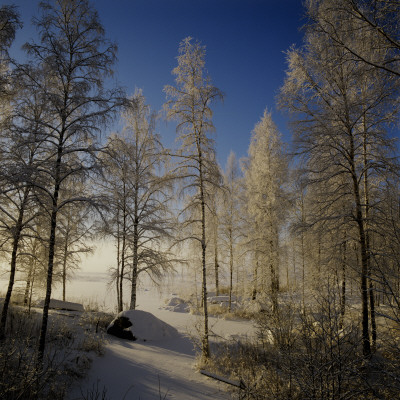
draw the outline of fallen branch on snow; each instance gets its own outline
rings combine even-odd
[[[200,373],[206,376],[211,378],[225,383],[239,388],[242,389],[246,388],[245,387],[245,385],[243,381],[234,381],[212,373],[205,370],[200,370]]]

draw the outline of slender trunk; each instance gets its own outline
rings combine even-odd
[[[57,162],[57,172],[55,188],[53,196],[49,242],[48,268],[47,273],[46,293],[44,303],[41,328],[39,340],[38,355],[38,359],[40,363],[43,361],[48,321],[48,314],[51,296],[54,261],[57,220],[58,208],[58,201],[60,186],[59,180],[61,161],[61,156],[60,153]]]
[[[229,231],[229,247],[230,267],[230,276],[229,295],[229,311],[231,311],[232,303],[233,280],[233,241],[232,228],[230,228]]]
[[[138,267],[139,233],[139,189],[140,177],[139,154],[136,154],[135,161],[135,181],[134,204],[134,209],[133,244],[133,262],[132,269],[131,296],[130,309],[135,309],[136,307],[137,278],[138,276]],[[138,136],[136,134],[136,152],[138,152],[139,146],[138,140]]]
[[[29,269],[28,275],[27,277],[25,289],[24,296],[24,306],[27,307],[28,303],[29,296],[30,290],[31,281],[32,271],[32,264]]]
[[[205,206],[203,188],[201,188],[201,198],[202,220],[202,239],[201,243],[202,247],[202,279],[203,283],[202,294],[203,301],[204,321],[204,334],[202,344],[202,354],[205,359],[208,359],[210,355],[209,346],[208,320],[207,297],[207,285],[206,254],[206,245],[205,222]]]
[[[201,212],[201,226],[202,234],[201,238],[202,256],[202,295],[204,318],[204,332],[202,342],[202,356],[204,359],[208,359],[210,355],[209,342],[208,318],[207,295],[207,280],[206,257],[206,222],[205,201],[204,186],[202,154],[201,148],[201,144],[198,140],[197,147],[198,145],[199,176]]]
[[[305,313],[305,245],[304,230],[305,220],[304,199],[304,193],[302,189],[301,191],[301,195],[300,199],[301,203],[301,236],[300,241],[301,239],[301,246],[302,268],[302,303],[303,313]]]
[[[137,267],[134,267],[133,265],[132,272],[132,287],[131,298],[130,309],[133,310],[136,308],[137,294],[137,275],[138,277],[137,271]]]
[[[120,300],[121,296],[120,291],[120,279],[121,281],[120,273],[120,269],[121,263],[120,258],[121,248],[120,250],[121,244],[120,232],[119,211],[119,207],[118,205],[117,212],[117,263],[116,278],[116,282],[117,302],[117,308],[119,312]]]
[[[363,160],[365,172],[364,173],[364,191],[365,213],[365,235],[366,245],[367,259],[368,281],[369,291],[370,313],[371,326],[372,340],[372,348],[374,351],[376,347],[377,331],[375,313],[375,307],[374,290],[373,283],[371,277],[371,269],[370,246],[369,219],[370,210],[369,209],[370,205],[369,196],[368,166],[369,163],[368,156],[367,132],[366,123],[366,116],[364,112],[363,121],[364,128],[363,131]]]
[[[215,278],[216,296],[219,296],[219,271],[218,252],[218,221],[214,221],[216,222],[214,226],[214,264]]]
[[[271,292],[271,295],[273,310],[275,312],[277,311],[278,307],[277,292],[278,294],[277,285],[277,280],[275,267],[274,262],[273,240],[271,239],[269,243],[270,247],[270,264],[271,284],[270,288]]]
[[[258,292],[258,287],[257,283],[258,279],[258,274],[259,264],[257,251],[255,256],[256,258],[254,265],[253,276],[253,285],[252,296],[252,300],[256,300]]]
[[[118,312],[121,312],[123,309],[123,281],[125,269],[125,248],[126,242],[125,233],[123,233],[122,240],[121,261],[121,265],[119,283],[119,297]]]
[[[6,295],[4,300],[0,323],[0,340],[4,339],[5,335],[6,324],[9,306],[11,299],[12,292],[15,280],[16,266],[17,254],[22,231],[23,227],[23,222],[24,214],[27,203],[30,188],[26,187],[24,191],[23,197],[17,221],[15,227],[10,267],[10,273],[9,282]]]
[[[296,266],[296,250],[295,239],[293,239],[292,244],[292,256],[293,274],[293,287],[296,288],[297,284],[297,280],[296,273],[297,275]]]
[[[345,312],[346,306],[346,267],[347,245],[346,238],[343,242],[342,247],[343,254],[342,255],[342,275],[341,296],[341,300],[340,304],[341,308],[340,327],[340,329],[342,329],[344,321]]]
[[[62,295],[63,301],[66,301],[66,292],[67,268],[68,248],[68,238],[69,226],[67,226],[67,228],[64,246],[63,268],[62,273],[62,281],[63,291]],[[69,220],[68,223],[69,225]]]
[[[56,232],[57,225],[58,203],[61,180],[61,167],[63,152],[63,144],[64,136],[62,133],[60,136],[57,154],[57,159],[55,164],[54,189],[52,200],[52,207],[50,225],[50,234],[49,238],[47,279],[46,288],[46,293],[44,303],[38,349],[38,360],[39,364],[42,364],[45,348],[46,337],[48,321],[48,314],[51,296],[54,261],[55,252]],[[65,126],[64,120],[62,126]]]
[[[120,279],[119,284],[119,295],[120,293],[119,299],[120,301],[118,307],[118,312],[121,312],[123,309],[123,283],[125,270],[126,252],[126,238],[127,232],[126,221],[127,217],[126,202],[126,189],[124,183],[123,194],[123,207],[122,214],[123,212],[122,231],[122,238],[121,261]]]
[[[35,264],[33,268],[32,278],[30,286],[30,290],[28,302],[28,313],[30,313],[31,309],[32,300],[34,284],[35,280],[35,276],[36,266]]]
[[[289,260],[290,256],[288,248],[288,246],[286,246],[286,282],[287,292],[290,292],[290,287],[289,270],[289,265],[290,261]]]
[[[135,200],[135,217],[134,226],[133,249],[133,260],[132,271],[131,294],[130,309],[134,310],[136,307],[136,293],[137,289],[138,261],[138,244],[139,246],[138,239],[139,241],[138,234],[138,226],[137,207],[137,203]]]
[[[356,213],[355,220],[357,224],[360,244],[361,266],[361,289],[362,311],[362,343],[363,353],[365,357],[369,357],[371,353],[371,347],[369,333],[369,318],[368,295],[367,279],[368,277],[368,251],[366,243],[366,238],[362,213],[362,209],[359,184],[357,179],[356,170],[354,162],[354,145],[352,132],[349,132],[350,144],[350,160],[353,185],[353,193],[356,209]]]

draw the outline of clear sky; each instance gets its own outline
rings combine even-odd
[[[275,107],[275,96],[284,79],[286,66],[284,52],[293,44],[300,45],[302,35],[299,29],[305,23],[302,0],[93,0],[92,3],[98,11],[106,32],[107,37],[118,44],[118,63],[115,67],[116,77],[119,83],[126,88],[128,94],[132,94],[136,88],[142,88],[147,101],[154,110],[160,110],[165,100],[163,86],[174,83],[171,71],[176,65],[179,41],[190,35],[206,46],[206,67],[213,82],[225,95],[224,103],[214,106],[214,122],[216,129],[217,154],[219,162],[223,167],[231,149],[240,157],[246,155],[252,129],[261,117],[266,106],[272,111],[274,120],[283,134],[285,141],[291,141],[286,119]],[[7,0],[3,3],[18,5],[25,27],[18,32],[12,54],[20,59],[18,50],[22,44],[33,37],[35,33],[31,26],[31,17],[37,13],[38,0]],[[167,146],[173,143],[175,131],[174,123],[159,123],[158,130]]]

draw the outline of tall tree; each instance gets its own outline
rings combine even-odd
[[[81,260],[81,256],[92,252],[94,250],[86,243],[93,237],[92,233],[94,229],[92,224],[89,223],[90,216],[90,208],[86,203],[74,202],[64,206],[59,216],[57,232],[56,256],[59,272],[57,273],[61,276],[62,286],[62,299],[66,302],[66,286],[68,281],[75,270],[79,269],[79,264]],[[68,186],[73,185],[75,190],[84,192],[84,189],[79,190],[79,186],[82,186],[82,182],[75,181],[68,182]],[[69,197],[66,193],[65,197]]]
[[[266,274],[269,269],[270,285],[270,296],[275,310],[277,306],[277,297],[279,289],[279,232],[283,224],[286,197],[285,192],[285,185],[287,178],[288,167],[279,133],[268,110],[265,110],[261,121],[255,125],[248,152],[248,159],[245,177],[247,206],[255,224],[255,232],[257,245],[256,252],[258,253],[257,258],[261,264],[262,277],[265,287]]]
[[[41,16],[33,21],[40,34],[40,42],[31,42],[24,45],[31,62],[38,66],[46,75],[46,80],[35,80],[28,65],[19,66],[20,71],[35,89],[45,97],[50,118],[41,122],[46,132],[46,146],[42,153],[43,158],[40,171],[42,185],[35,184],[50,221],[50,230],[48,238],[48,253],[47,282],[38,352],[39,361],[43,359],[48,321],[48,313],[52,286],[58,216],[63,207],[75,202],[93,202],[93,196],[87,189],[84,193],[70,192],[67,197],[62,197],[61,190],[73,176],[86,177],[95,170],[98,133],[113,115],[113,111],[121,104],[121,91],[117,89],[105,89],[104,80],[111,75],[115,60],[116,46],[105,39],[104,30],[95,11],[87,0],[49,0],[40,3]]]
[[[122,301],[121,293],[124,276],[125,264],[130,266],[130,309],[136,309],[136,294],[139,275],[146,273],[152,278],[160,279],[163,273],[172,270],[172,257],[168,249],[168,240],[171,236],[173,225],[172,217],[168,207],[171,181],[166,174],[164,166],[166,161],[159,135],[155,133],[155,115],[147,104],[141,90],[137,90],[122,115],[125,125],[121,134],[112,136],[109,141],[108,151],[109,159],[104,161],[110,166],[108,178],[112,187],[118,186],[122,189],[118,193],[112,189],[112,193],[119,198],[111,202],[119,208],[112,213],[122,218],[115,226],[119,229],[122,240],[120,251],[121,273],[119,280],[120,302]],[[112,234],[118,237],[118,231]]]
[[[335,44],[328,35],[323,34],[313,25],[309,24],[304,47],[300,50],[293,49],[288,52],[289,70],[281,96],[281,104],[296,115],[295,126],[297,149],[305,158],[307,165],[307,181],[319,192],[320,206],[319,218],[342,224],[346,222],[348,232],[356,230],[359,246],[361,298],[362,304],[362,339],[364,356],[369,356],[371,349],[369,330],[368,280],[370,276],[369,260],[370,250],[369,236],[371,217],[371,204],[366,200],[369,192],[368,181],[373,176],[375,181],[385,180],[385,171],[395,167],[392,159],[393,143],[388,136],[386,129],[395,116],[394,97],[397,91],[393,75],[354,60],[353,54],[344,48]],[[348,32],[352,43],[360,48],[368,48],[372,55],[382,50],[374,46],[375,38],[362,31],[355,29]],[[349,23],[338,12],[334,21],[335,26]],[[352,208],[338,206],[344,202]],[[368,135],[368,145],[365,140]]]
[[[28,233],[32,236],[33,221],[39,213],[35,196],[33,183],[36,179],[35,169],[39,166],[38,161],[44,139],[43,128],[40,121],[46,120],[46,107],[43,97],[37,93],[29,86],[24,78],[17,73],[11,82],[14,89],[14,96],[9,99],[10,110],[2,122],[2,130],[0,135],[2,168],[0,174],[0,230],[4,237],[3,245],[9,243],[8,247],[10,255],[10,274],[8,287],[3,306],[0,324],[0,338],[4,338],[7,315],[17,270],[17,260],[24,237]],[[39,79],[43,76],[38,72],[35,76]]]
[[[239,225],[239,204],[238,200],[239,184],[239,172],[238,165],[235,153],[231,151],[229,155],[223,177],[225,192],[223,208],[221,219],[221,235],[223,239],[223,245],[228,255],[229,271],[229,311],[231,310],[232,304],[233,283],[234,265],[237,259],[236,252],[237,243],[240,232]]]
[[[166,86],[164,90],[168,100],[165,105],[168,119],[174,119],[178,121],[177,130],[181,146],[178,155],[179,159],[175,170],[180,178],[186,181],[184,189],[191,191],[191,200],[188,204],[187,208],[200,208],[200,220],[186,220],[186,224],[199,224],[201,228],[201,234],[192,238],[200,243],[201,247],[202,271],[202,291],[204,322],[204,330],[202,342],[202,354],[204,358],[208,358],[210,353],[209,346],[207,299],[206,236],[206,212],[208,187],[214,185],[218,182],[218,170],[214,153],[214,146],[209,134],[213,129],[211,103],[216,100],[224,98],[221,91],[212,85],[210,78],[205,75],[205,47],[198,42],[193,42],[192,38],[188,37],[181,42],[179,47],[178,66],[174,68],[172,72],[176,77],[176,86]]]

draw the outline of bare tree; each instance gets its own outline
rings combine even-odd
[[[81,256],[92,252],[93,248],[86,243],[93,235],[93,225],[89,221],[91,214],[87,203],[75,202],[65,206],[60,213],[58,221],[57,232],[56,255],[56,262],[59,266],[59,271],[57,274],[61,275],[62,287],[62,300],[66,301],[66,284],[74,270],[79,269],[79,264],[81,260]],[[69,191],[68,186],[73,186],[73,190],[84,192],[83,183],[72,179],[64,190]],[[67,192],[62,197],[69,197]]]
[[[17,72],[11,81],[15,95],[9,99],[10,109],[8,115],[2,121],[2,130],[0,135],[2,167],[0,174],[0,225],[3,236],[2,249],[5,245],[10,254],[10,274],[8,287],[2,311],[0,326],[0,338],[4,338],[8,309],[14,284],[17,267],[17,260],[26,235],[34,235],[33,224],[39,213],[33,184],[36,175],[35,171],[38,166],[38,160],[44,138],[40,120],[44,120],[46,113],[46,106],[41,95],[35,92]],[[35,75],[40,79],[40,72]]]
[[[46,145],[42,152],[42,163],[39,171],[42,185],[37,181],[35,186],[50,221],[48,244],[47,284],[38,351],[39,362],[43,358],[47,330],[48,314],[52,286],[58,216],[63,207],[75,202],[84,202],[93,203],[93,197],[86,184],[84,193],[71,192],[67,198],[60,197],[62,189],[73,176],[80,176],[82,180],[96,169],[97,135],[102,127],[110,120],[116,107],[121,103],[121,92],[117,89],[105,89],[104,80],[112,74],[111,68],[115,60],[116,46],[105,39],[104,30],[98,19],[98,15],[87,0],[51,0],[40,3],[41,16],[33,21],[39,32],[40,42],[26,43],[24,47],[29,57],[46,75],[46,80],[36,80],[29,65],[20,65],[19,69],[33,87],[46,98],[49,116],[45,121],[41,121],[43,127],[46,131]]]
[[[198,42],[193,42],[192,38],[187,37],[180,43],[178,61],[178,65],[172,72],[176,77],[176,86],[166,86],[164,90],[168,100],[165,106],[168,119],[174,119],[178,121],[177,131],[181,146],[178,156],[179,160],[175,168],[178,177],[185,181],[184,190],[192,192],[191,200],[188,204],[187,208],[200,208],[200,220],[186,220],[186,224],[199,224],[201,228],[201,234],[190,238],[199,242],[201,246],[202,262],[202,293],[204,317],[204,333],[202,343],[202,354],[205,359],[209,356],[207,297],[206,238],[206,212],[208,187],[218,183],[218,169],[215,159],[213,142],[208,135],[213,129],[211,103],[223,97],[222,92],[212,85],[209,77],[205,76],[205,48]]]
[[[125,125],[121,134],[110,137],[108,147],[108,156],[104,161],[109,167],[107,176],[111,190],[112,218],[121,217],[114,226],[113,237],[122,238],[120,249],[119,300],[122,305],[122,283],[125,278],[125,267],[129,266],[130,274],[128,279],[130,283],[130,309],[135,309],[138,278],[145,273],[153,279],[159,280],[164,272],[172,270],[172,255],[169,251],[168,240],[171,236],[173,225],[172,215],[168,208],[171,182],[165,170],[164,165],[166,161],[159,135],[155,133],[155,116],[146,103],[141,90],[137,90],[122,115]]]

